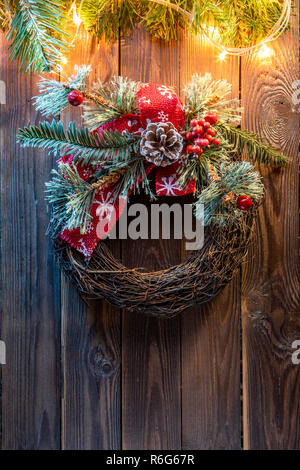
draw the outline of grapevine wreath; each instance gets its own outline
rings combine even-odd
[[[53,178],[47,185],[47,198],[52,207],[51,229],[58,258],[63,269],[72,279],[82,294],[90,298],[102,298],[119,307],[163,317],[170,317],[193,305],[209,301],[228,283],[245,256],[257,208],[262,199],[264,191],[260,175],[249,161],[243,160],[242,155],[246,153],[250,159],[266,164],[283,165],[287,159],[268,146],[255,134],[240,129],[239,124],[241,113],[238,100],[230,99],[231,85],[224,80],[214,81],[210,74],[194,75],[184,90],[185,104],[180,101],[173,87],[148,83],[138,83],[122,77],[115,77],[108,83],[96,82],[89,91],[87,84],[90,68],[83,66],[76,68],[73,76],[65,78],[64,82],[42,78],[40,85],[40,95],[35,98],[35,106],[46,116],[57,116],[69,105],[77,106],[83,104],[85,127],[78,128],[71,122],[65,131],[60,121],[45,122],[19,130],[18,140],[21,145],[46,148],[58,156],[58,169],[53,171]],[[205,240],[202,249],[191,252],[183,263],[157,272],[145,272],[139,269],[128,269],[114,257],[102,239],[114,226],[131,194],[139,192],[141,187],[151,200],[164,196],[176,197],[188,194],[194,194],[194,211],[196,218],[202,216],[201,209],[204,205]],[[155,183],[155,191],[150,183],[152,179]]]

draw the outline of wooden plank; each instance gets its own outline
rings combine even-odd
[[[162,320],[132,313],[125,312],[123,316],[123,333],[122,352],[123,356],[122,413],[123,449],[179,449],[181,444],[180,389],[180,319]],[[121,46],[121,74],[136,80],[148,81],[179,86],[179,65],[178,44],[174,42],[167,45],[157,40],[151,40],[141,27],[134,32],[131,38],[123,40]],[[180,260],[180,242],[167,240],[161,241],[130,240],[123,243],[123,261],[128,266],[143,266],[150,270],[158,269],[164,266],[174,264]],[[145,202],[145,198],[139,201]]]
[[[269,46],[274,50],[274,56],[269,60],[259,61],[255,55],[242,61],[242,95],[245,112],[244,126],[261,134],[273,145],[293,159],[286,169],[278,170],[268,170],[261,168],[264,178],[266,197],[259,214],[255,239],[248,260],[244,266],[242,283],[244,296],[242,306],[243,329],[244,425],[245,449],[300,449],[300,366],[292,364],[292,343],[300,336],[299,299],[299,266],[297,258],[298,212],[298,171],[297,158],[299,138],[299,107],[292,103],[293,82],[298,79],[298,26],[299,12],[298,7],[290,31]]]
[[[55,161],[44,152],[31,150],[22,150],[16,142],[17,129],[40,120],[31,103],[31,96],[37,94],[36,77],[18,73],[18,64],[9,62],[8,44],[1,34],[0,45],[0,79],[6,83],[6,105],[1,105],[0,137],[1,141],[1,194],[2,228],[1,254],[2,264],[2,325],[1,339],[6,342],[7,354],[7,364],[2,367],[2,449],[60,449],[60,316],[59,277],[54,258],[52,246],[46,235],[48,216],[44,198],[45,182]]]
[[[241,445],[240,414],[241,408],[240,395],[240,281],[239,272],[230,284],[215,300],[204,306],[195,308],[188,312],[183,314],[181,343],[182,353],[182,443],[183,449],[239,449]],[[181,83],[182,87],[191,80],[191,76],[195,73],[204,74],[209,71],[215,80],[221,78],[228,80],[233,86],[232,97],[239,97],[239,63],[237,58],[227,58],[225,62],[219,62],[218,57],[218,51],[203,40],[198,37],[191,37],[182,42],[181,61]]]
[[[120,449],[120,312],[102,301],[90,303],[86,306],[68,280],[63,277],[62,288],[63,330],[62,329],[63,350],[64,386],[63,409],[63,432],[62,445],[64,449]],[[102,42],[98,44],[92,37],[88,37],[86,33],[80,32],[74,43],[74,50],[64,68],[66,72],[72,72],[74,64],[90,64],[93,70],[92,75],[93,80],[99,78],[103,80],[107,80],[118,71],[118,44],[106,45]],[[79,123],[82,108],[69,108],[64,114],[64,123],[75,120]],[[116,254],[119,250],[117,243],[113,247]]]

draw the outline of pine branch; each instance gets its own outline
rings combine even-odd
[[[209,170],[210,184],[204,189],[195,205],[195,215],[200,219],[202,214],[200,205],[204,204],[204,225],[208,225],[214,223],[224,227],[229,222],[235,222],[244,214],[232,204],[224,201],[224,196],[231,194],[237,196],[244,194],[256,201],[260,200],[263,196],[264,190],[260,175],[256,172],[254,168],[249,162],[244,161],[228,164],[221,164],[219,171],[210,165]]]
[[[34,97],[34,104],[37,110],[47,117],[52,116],[57,116],[69,105],[68,98],[68,93],[72,90],[77,90],[81,92],[85,92],[89,75],[91,71],[90,66],[83,65],[80,67],[75,66],[74,70],[75,74],[70,77],[67,77],[65,82],[61,82],[57,80],[50,80],[42,77],[38,85],[39,87],[40,95]]]
[[[100,81],[95,83],[89,97],[93,100],[96,107],[89,105],[85,107],[85,112],[83,116],[88,129],[93,130],[105,123],[121,116],[124,114],[133,113],[136,111],[136,97],[139,86],[139,83],[122,77],[115,77],[109,82],[104,84]]]
[[[66,131],[65,131],[61,122],[57,122],[53,120],[52,123],[44,122],[37,126],[32,126],[20,130],[16,140],[24,147],[38,147],[47,149],[56,155],[65,154],[74,154],[74,163],[80,163],[83,165],[92,165],[109,163],[113,159],[120,161],[124,164],[128,161],[132,153],[136,153],[138,144],[140,137],[130,134],[121,134],[117,131],[103,131],[100,137],[97,133],[90,133],[87,129],[81,128],[77,129],[75,123],[70,123]]]
[[[184,91],[186,105],[185,108],[188,121],[193,117],[198,117],[202,116],[209,111],[214,111],[218,113],[219,118],[226,122],[235,123],[239,123],[241,118],[241,112],[242,110],[239,105],[239,100],[230,98],[232,91],[232,85],[225,80],[213,80],[211,73],[207,73],[202,76],[197,74],[193,75],[190,83],[185,86]]]
[[[240,153],[241,155],[246,147],[250,158],[255,161],[269,165],[278,166],[283,166],[289,161],[288,157],[282,155],[264,142],[259,136],[246,130],[242,130],[234,126],[230,126],[225,123],[218,123],[216,126],[225,139],[232,145],[236,152]]]
[[[26,72],[46,72],[56,67],[59,61],[62,50],[66,49],[68,45],[65,41],[57,38],[64,33],[60,26],[62,16],[63,4],[61,0],[50,0],[46,1],[40,0],[21,0],[19,1],[8,32],[8,39],[13,41],[10,46],[11,50],[11,60],[19,59],[21,69],[26,64]]]

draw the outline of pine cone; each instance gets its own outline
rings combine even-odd
[[[142,134],[141,138],[140,149],[141,155],[143,155],[147,161],[153,163],[157,166],[165,167],[173,163],[180,158],[183,147],[183,139],[171,122],[161,122],[157,123],[150,123]]]

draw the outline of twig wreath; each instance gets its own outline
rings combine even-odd
[[[78,128],[71,122],[65,131],[60,121],[45,122],[19,130],[18,140],[21,145],[45,148],[59,157],[57,170],[53,170],[53,178],[47,185],[47,198],[52,207],[51,225],[56,251],[62,267],[85,296],[95,298],[104,298],[116,306],[163,317],[170,317],[193,305],[209,301],[229,282],[245,256],[257,208],[263,198],[264,190],[260,175],[249,161],[243,160],[243,154],[258,162],[277,166],[285,164],[287,159],[263,142],[256,134],[240,129],[241,110],[238,100],[230,99],[231,85],[224,80],[213,80],[210,74],[194,76],[184,89],[185,105],[181,102],[173,87],[148,83],[138,83],[122,77],[115,77],[108,83],[96,82],[90,90],[86,85],[91,68],[81,65],[72,77],[66,77],[65,82],[43,79],[40,83],[40,95],[35,98],[35,105],[45,116],[58,115],[70,104],[76,106],[83,104],[85,127]],[[153,200],[161,196],[176,197],[192,193],[195,197],[194,212],[196,218],[200,218],[206,229],[203,249],[193,251],[182,264],[156,272],[145,272],[139,269],[128,269],[112,255],[102,239],[112,230],[131,194],[138,193],[141,189]],[[150,183],[153,176],[155,183],[155,191]]]

